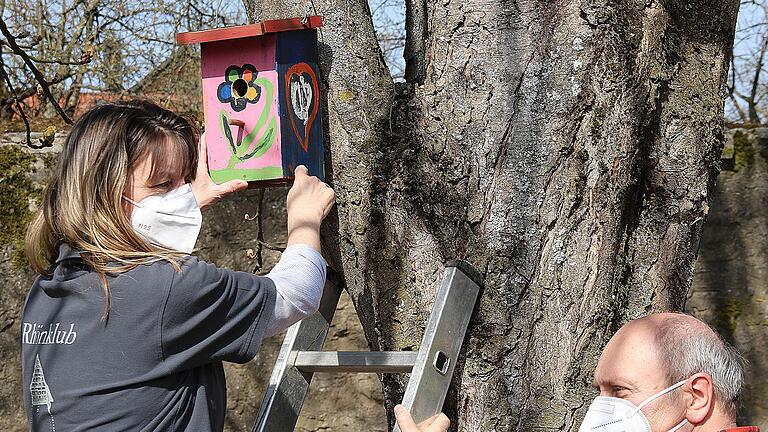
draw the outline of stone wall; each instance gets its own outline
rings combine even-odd
[[[736,129],[729,131],[727,144],[723,154],[723,170],[718,176],[716,193],[711,202],[709,215],[703,231],[692,288],[689,292],[685,309],[716,327],[723,336],[737,348],[747,361],[746,386],[743,399],[742,422],[760,425],[763,430],[768,430],[768,128],[750,129]]]

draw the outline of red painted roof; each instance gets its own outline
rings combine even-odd
[[[308,16],[306,23],[302,23],[304,18],[296,18],[277,20],[268,20],[253,24],[238,26],[213,29],[193,32],[177,33],[176,39],[179,44],[190,44],[201,43],[240,38],[263,35],[263,34],[294,30],[317,28],[322,26],[322,16]]]

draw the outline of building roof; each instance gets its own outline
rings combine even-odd
[[[242,38],[286,31],[317,28],[322,26],[322,16],[313,15],[305,18],[295,18],[276,20],[266,20],[258,23],[246,25],[220,28],[193,32],[178,33],[175,40],[180,44],[192,44]]]

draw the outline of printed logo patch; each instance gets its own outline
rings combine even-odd
[[[50,419],[50,431],[55,432],[56,431],[54,418],[51,411],[51,404],[54,400],[54,399],[45,378],[43,369],[38,355],[36,355],[32,375],[30,387],[31,403],[33,407],[45,405],[47,409]]]
[[[45,379],[44,372],[38,356],[36,355],[30,387],[31,397],[33,406],[42,405],[46,405],[49,413],[51,409],[51,404],[54,400]]]

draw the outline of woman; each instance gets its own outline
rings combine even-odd
[[[334,204],[335,192],[300,166],[295,170],[295,181],[287,196],[288,242],[279,263],[265,277],[218,268],[191,256],[202,220],[200,211],[223,196],[248,187],[246,182],[236,180],[218,186],[208,178],[204,141],[198,142],[195,129],[184,119],[147,101],[100,105],[78,119],[62,148],[55,176],[46,190],[40,211],[28,230],[26,251],[33,268],[40,273],[29,292],[24,309],[21,339],[25,405],[31,430],[70,431],[98,429],[142,431],[165,430],[222,431],[226,408],[226,390],[222,361],[245,363],[254,357],[263,338],[279,332],[318,309],[327,267],[320,253],[319,226]],[[404,409],[398,407],[397,416],[406,431],[445,431],[449,423],[443,414],[417,426]]]

